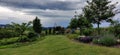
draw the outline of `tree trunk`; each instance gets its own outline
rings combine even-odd
[[[100,23],[98,21],[97,26],[98,30],[97,28],[98,31],[98,37],[100,34]]]

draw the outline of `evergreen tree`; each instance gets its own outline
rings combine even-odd
[[[83,9],[84,13],[84,16],[87,18],[93,23],[97,24],[98,30],[98,34],[100,34],[99,25],[100,25],[102,21],[107,21],[108,22],[112,21],[111,17],[112,17],[116,14],[113,12],[113,8],[114,10],[115,6],[117,3],[115,4],[111,4],[110,5],[111,1],[105,0],[93,0],[91,1],[87,1],[88,5]]]
[[[48,34],[48,32],[46,28],[45,32],[47,36]]]
[[[56,27],[53,27],[53,34],[56,34]]]
[[[36,33],[40,34],[42,30],[42,26],[40,22],[40,18],[39,20],[37,16],[33,21],[33,29]]]
[[[50,26],[49,30],[49,34],[52,34],[52,28]]]

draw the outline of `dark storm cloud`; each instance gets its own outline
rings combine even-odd
[[[10,6],[15,8],[30,8],[30,9],[52,9],[53,10],[53,9],[57,9],[57,10],[73,10],[76,9],[76,6],[78,6],[78,4],[85,4],[83,3],[85,1],[73,2],[73,1],[57,1],[57,0],[54,0],[54,1],[53,0],[0,0],[0,5],[3,5],[3,6]],[[81,5],[82,6],[82,5]],[[77,7],[78,8],[78,7]]]

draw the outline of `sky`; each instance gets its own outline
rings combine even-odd
[[[88,0],[0,0],[0,24],[10,24],[12,22],[19,23],[31,21],[34,19],[35,19],[36,16],[41,20],[42,26],[47,27],[51,27],[55,25],[55,23],[60,26],[64,26],[64,27],[68,26],[71,19],[72,18],[74,17],[75,13],[76,10],[77,12],[77,14],[81,14],[82,12],[82,8],[86,5],[86,1]],[[113,2],[111,3],[119,2],[116,6],[116,9],[119,9],[120,8],[120,0],[110,0]],[[109,26],[107,25],[110,24],[105,22],[101,24],[101,27],[104,27]],[[119,19],[120,14],[118,14],[114,17],[112,18],[116,19],[120,20]],[[96,26],[95,24],[94,26]]]

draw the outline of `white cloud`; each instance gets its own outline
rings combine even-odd
[[[5,19],[3,20],[7,19],[12,20],[13,18],[13,22],[15,20],[27,21],[32,20],[32,18],[35,16],[30,15],[26,15],[26,13],[19,11],[14,11],[6,7],[4,7],[0,6],[0,12],[1,16],[0,14],[0,20],[1,20]]]

